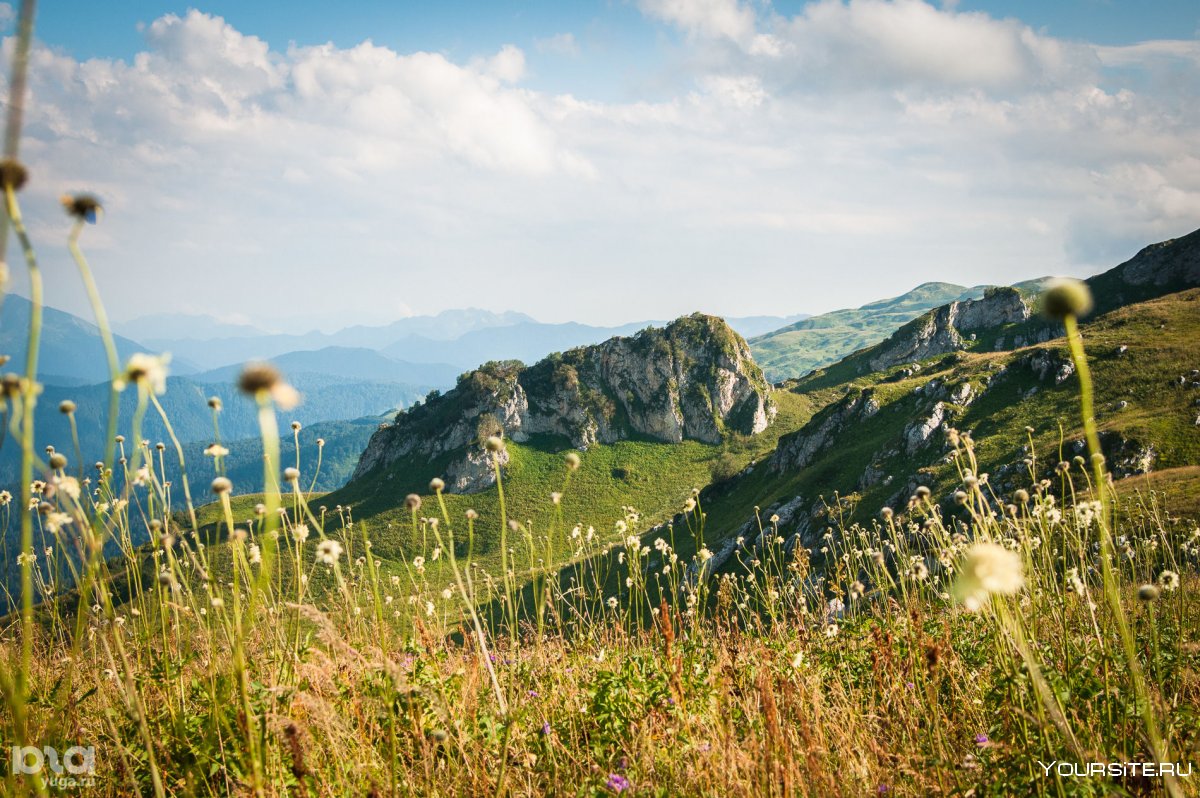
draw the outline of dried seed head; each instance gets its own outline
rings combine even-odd
[[[68,462],[66,457],[60,453],[56,452],[50,455],[49,462],[51,469],[57,470],[65,468]]]
[[[301,428],[301,423],[298,421],[292,421],[290,426],[293,431],[299,431]]]
[[[0,389],[6,397],[15,397],[20,393],[22,381],[19,375],[12,373],[6,373],[0,380]]]
[[[28,179],[28,171],[23,164],[12,158],[6,158],[0,161],[0,187],[6,187],[11,186],[14,191],[19,191],[26,183]]]
[[[223,403],[221,399],[217,396],[213,396],[208,399],[208,406],[215,411],[221,411],[223,407]]]
[[[1072,278],[1059,278],[1050,283],[1042,295],[1043,308],[1046,315],[1053,319],[1061,320],[1069,316],[1079,317],[1087,315],[1093,308],[1092,294],[1086,283]]]
[[[61,413],[65,415],[69,415],[75,412],[76,408],[76,403],[71,400],[68,399],[61,401],[58,408]]]
[[[1144,603],[1149,603],[1158,599],[1160,595],[1160,591],[1158,587],[1152,584],[1144,584],[1138,588],[1137,598]]]
[[[435,477],[430,481],[429,486],[431,492],[438,493],[445,489],[445,484],[443,480]]]
[[[408,510],[415,511],[420,509],[422,501],[420,496],[414,493],[407,496],[405,500],[405,505]]]
[[[579,469],[581,462],[581,458],[576,452],[568,452],[565,456],[565,460],[568,468],[573,471]]]
[[[284,480],[290,483],[294,483],[298,481],[300,476],[300,471],[294,467],[289,467],[284,470]]]
[[[263,362],[248,363],[243,369],[239,378],[239,388],[243,393],[256,398],[260,393],[271,391],[282,379],[280,372],[273,365]]]
[[[228,493],[232,490],[232,483],[227,477],[216,477],[211,484],[211,489],[214,494],[220,495]]]
[[[492,453],[499,453],[504,447],[504,442],[499,436],[490,436],[485,442],[485,446],[486,450]]]
[[[64,195],[59,199],[67,214],[75,219],[93,224],[97,221],[98,216],[102,209],[102,203],[93,195],[84,193],[75,195]]]

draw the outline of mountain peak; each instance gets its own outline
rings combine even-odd
[[[448,459],[444,475],[452,492],[474,492],[492,485],[495,479],[479,443],[494,434],[522,443],[536,436],[553,436],[576,448],[639,437],[668,442],[690,439],[717,444],[728,433],[756,434],[766,428],[775,414],[768,387],[743,338],[718,317],[696,314],[678,319],[665,326],[552,355],[528,367],[518,361],[492,361],[461,376],[455,388],[397,416],[394,423],[377,430],[360,461],[355,479],[413,455],[427,460]]]

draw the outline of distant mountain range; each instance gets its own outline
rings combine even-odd
[[[39,374],[42,382],[61,385],[79,385],[99,382],[109,379],[107,362],[98,330],[94,324],[70,313],[48,307],[44,309],[39,358]],[[6,294],[0,307],[0,355],[7,355],[12,359],[2,370],[22,373],[28,338],[31,304],[27,298],[13,294]],[[122,363],[134,352],[149,351],[146,347],[130,339],[118,335],[115,342]],[[174,373],[189,373],[195,370],[185,361],[176,361]]]

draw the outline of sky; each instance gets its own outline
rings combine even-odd
[[[165,312],[199,313],[280,330],[330,329],[467,306],[522,311],[542,320],[613,324],[701,311],[731,316],[821,312],[898,294],[922,282],[1007,283],[1048,274],[1092,274],[1120,263],[1145,245],[1200,228],[1200,4],[1095,0],[925,3],[920,0],[623,0],[470,3],[217,1],[193,5],[148,0],[41,4],[22,157],[32,177],[20,200],[46,273],[48,303],[81,313],[87,306],[65,246],[64,192],[93,191],[107,211],[82,239],[115,319]],[[13,6],[0,3],[0,23],[12,34]],[[14,259],[12,290],[26,290]]]

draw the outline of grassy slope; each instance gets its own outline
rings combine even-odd
[[[845,495],[862,508],[858,515],[872,515],[896,494],[913,472],[939,496],[956,482],[953,466],[940,461],[945,450],[944,437],[936,432],[930,445],[911,458],[902,453],[880,460],[875,455],[894,447],[905,426],[929,403],[913,391],[935,378],[951,386],[968,379],[980,391],[983,377],[1042,348],[1067,352],[1063,339],[1011,352],[970,352],[930,359],[920,373],[908,379],[896,379],[899,369],[833,383],[821,371],[792,385],[791,390],[819,404],[830,396],[872,387],[882,408],[874,417],[846,428],[837,443],[804,469],[775,475],[765,462],[708,506],[710,540],[729,533],[752,516],[754,506],[766,507],[801,494],[809,500]],[[1155,469],[1186,467],[1200,462],[1200,427],[1195,426],[1200,390],[1180,386],[1175,382],[1200,364],[1194,345],[1200,332],[1200,290],[1191,290],[1114,311],[1085,324],[1083,332],[1097,386],[1097,413],[1100,430],[1154,445],[1158,452]],[[1073,376],[1059,385],[1039,380],[1031,371],[1017,367],[965,409],[957,409],[949,424],[973,433],[982,472],[1024,459],[1025,425],[1033,426],[1035,450],[1045,463],[1057,463],[1061,428],[1066,439],[1079,439],[1077,379]],[[872,462],[895,480],[858,491],[860,475]],[[1193,505],[1192,490],[1178,489],[1182,509]],[[1130,348],[1123,357],[1115,353],[1121,344]],[[1128,401],[1126,409],[1117,410],[1118,401]],[[1039,391],[1027,398],[1026,393],[1035,385]]]
[[[850,353],[884,339],[900,326],[932,308],[955,300],[982,295],[983,288],[972,288],[946,283],[926,283],[900,296],[875,302],[853,309],[843,309],[812,317],[750,340],[752,352],[769,379],[778,380],[800,376],[811,370],[833,363]]]
[[[770,380],[776,381],[798,377],[816,369],[831,365],[854,352],[882,341],[903,325],[936,307],[958,300],[982,297],[986,286],[968,288],[952,284],[931,282],[924,284],[898,297],[870,303],[859,308],[839,310],[809,318],[775,331],[750,339],[749,343],[756,360]],[[1046,281],[1042,278],[1013,285],[1024,294],[1035,294]]]
[[[504,471],[504,487],[508,517],[527,523],[539,536],[550,530],[555,516],[550,493],[563,490],[562,508],[564,525],[556,528],[553,559],[562,563],[570,553],[566,535],[575,523],[594,526],[605,543],[619,539],[613,524],[624,517],[624,506],[632,506],[642,514],[641,532],[675,514],[693,490],[710,484],[715,464],[727,457],[737,470],[772,453],[780,436],[803,425],[818,406],[812,396],[779,391],[777,419],[767,431],[755,436],[734,436],[720,446],[691,441],[675,444],[648,441],[627,441],[593,447],[581,453],[582,465],[563,492],[567,471],[563,456],[568,449],[566,442],[546,437],[523,444],[507,443],[511,461]],[[329,534],[345,538],[335,517],[338,505],[349,509],[357,526],[369,535],[384,575],[405,574],[403,563],[433,544],[414,539],[409,511],[404,508],[405,495],[415,492],[423,497],[422,516],[439,515],[435,498],[428,493],[429,479],[440,474],[441,462],[417,464],[403,461],[334,492],[310,499],[314,514],[326,507]],[[465,510],[477,510],[474,561],[487,571],[498,573],[500,527],[498,493],[494,488],[476,494],[444,496],[461,547]],[[259,494],[234,497],[233,511],[236,524],[252,517]],[[213,536],[221,512],[215,502],[199,509],[199,522]],[[441,564],[429,563],[431,582],[451,579]],[[510,534],[510,544],[525,552],[524,541]],[[290,446],[285,444],[285,461],[290,462]],[[305,463],[312,454],[310,449],[304,451]]]

